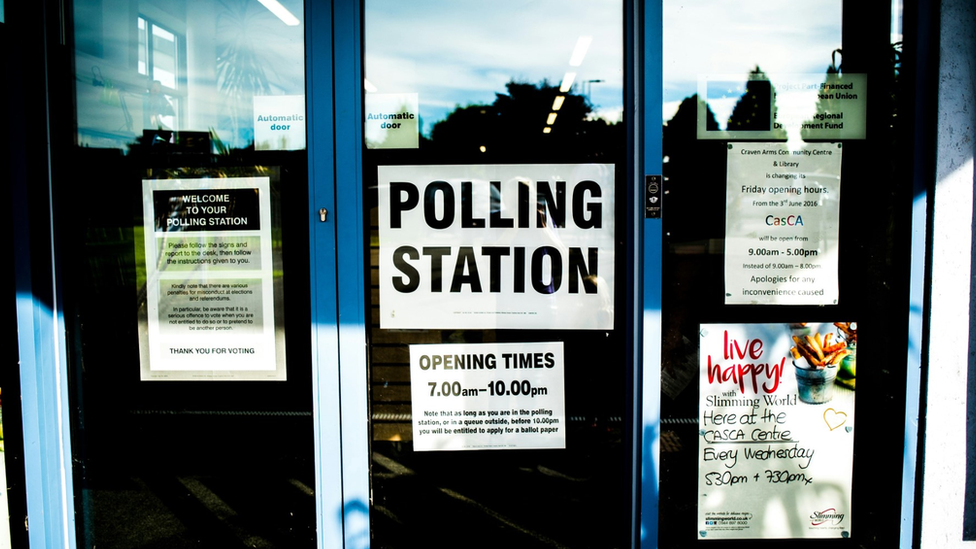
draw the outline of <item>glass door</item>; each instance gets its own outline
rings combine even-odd
[[[50,99],[76,108],[55,139],[54,195],[58,262],[62,266],[70,396],[77,545],[87,547],[315,547],[317,539],[309,304],[308,213],[309,182],[306,143],[304,6],[301,1],[125,2],[79,0],[70,4],[71,74]]]
[[[836,0],[777,2],[663,1],[663,173],[664,177],[661,407],[660,548],[716,544],[732,547],[781,546],[786,538],[829,547],[895,547],[913,515],[902,508],[903,489],[912,494],[912,449],[905,443],[905,393],[908,374],[909,262],[913,172],[911,98],[913,36],[901,37],[901,17],[913,11],[899,2],[874,5]]]
[[[365,322],[368,340],[368,361],[371,543],[376,547],[496,547],[500,546],[623,547],[632,545],[634,376],[631,277],[632,177],[627,132],[633,132],[632,112],[625,106],[625,5],[620,1],[463,3],[368,0],[363,4],[364,142],[362,171]]]

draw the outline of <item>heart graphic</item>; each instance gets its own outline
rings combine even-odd
[[[848,417],[846,413],[837,411],[833,408],[829,408],[824,411],[823,418],[830,431],[832,431],[842,426],[846,423]]]
[[[853,429],[852,428],[851,426],[847,426],[846,425],[845,430],[847,433],[851,433]]]

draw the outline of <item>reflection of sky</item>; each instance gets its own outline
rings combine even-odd
[[[576,77],[575,93],[587,92],[598,116],[617,121],[622,105],[622,12],[618,0],[501,0],[494,2],[367,0],[365,4],[365,36],[366,76],[380,93],[418,92],[425,133],[458,105],[491,103],[509,80],[557,85],[569,69],[569,56],[579,36],[593,36],[593,42]],[[830,54],[841,43],[841,0],[812,0],[803,4],[767,2],[763,0],[664,0],[665,119],[669,119],[680,100],[695,93],[699,76],[706,74],[745,75],[758,64],[776,84],[778,73],[823,73],[830,62]],[[193,4],[173,2],[145,13],[187,37],[191,120],[186,121],[194,130],[214,126],[222,103],[216,92],[212,65],[218,52],[212,37],[227,35],[228,29],[217,29],[215,18],[224,9],[219,2]],[[99,56],[78,61],[79,81],[91,83],[94,65],[120,89],[145,95],[145,80],[127,65],[131,34],[125,31],[125,17],[88,0],[75,1],[76,42],[80,52]],[[286,27],[254,0],[242,35],[248,36],[259,62],[267,72],[273,94],[304,94],[304,66],[302,27]],[[735,99],[713,106],[719,119],[727,118]],[[302,0],[281,0],[287,8],[302,18]],[[113,119],[105,128],[114,129],[121,123]]]
[[[707,74],[739,74],[744,80],[758,64],[775,86],[778,74],[814,73],[823,75],[831,62],[831,53],[841,46],[842,0],[813,0],[806,2],[770,2],[766,0],[664,0],[664,120],[670,119],[682,99],[696,93],[698,78]],[[725,118],[731,111],[734,101],[725,107]]]
[[[542,0],[498,0],[491,2],[462,2],[437,0],[415,3],[398,0],[367,0],[365,4],[365,53],[366,77],[379,93],[418,93],[425,134],[458,105],[493,103],[496,93],[504,93],[506,83],[512,80],[535,83],[545,80],[557,87],[567,70],[577,71],[575,93],[583,93],[580,83],[590,80],[604,80],[587,86],[596,110],[612,114],[622,109],[622,10],[617,0],[562,1]],[[581,66],[569,67],[569,58],[579,36],[593,36],[593,41]]]

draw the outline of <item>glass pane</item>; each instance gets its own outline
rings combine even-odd
[[[622,266],[625,262],[623,190],[626,157],[623,88],[623,7],[618,1],[462,3],[441,1],[410,5],[389,0],[367,0],[365,7],[365,137],[364,173],[370,284],[365,297],[371,309],[370,352],[373,544],[378,547],[495,547],[504,546],[622,547],[630,545],[631,440],[626,387],[632,369],[622,328],[626,305]],[[429,510],[446,508],[463,513],[464,520],[437,521],[434,529]]]
[[[141,16],[138,20],[138,70],[139,74],[148,74],[148,68],[149,64],[148,57],[149,47],[148,49],[147,26],[147,22]]]
[[[151,63],[153,70],[153,78],[167,88],[177,89],[177,49],[176,36],[157,25],[152,24],[152,52]]]
[[[86,176],[55,181],[60,264],[71,266],[64,288],[68,331],[78,545],[86,547],[314,547],[316,536],[308,295],[307,176],[304,91],[304,28],[300,20],[285,22],[258,2],[239,0],[116,3],[102,0],[79,0],[73,3],[77,145],[58,160],[84,169]],[[295,0],[283,2],[290,13],[303,17],[303,4]]]
[[[891,547],[897,544],[901,466],[903,423],[885,418],[903,415],[909,267],[899,242],[907,242],[911,211],[911,156],[903,147],[912,140],[900,112],[913,102],[899,84],[901,42],[892,34],[890,6],[827,0],[780,3],[664,0],[664,43],[663,166],[665,181],[663,303],[660,547],[684,548],[698,542],[751,548],[757,539],[820,538],[825,546]],[[728,375],[735,366],[766,368],[740,385]]]

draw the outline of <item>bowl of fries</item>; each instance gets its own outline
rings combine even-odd
[[[829,402],[833,396],[833,385],[842,361],[850,352],[847,348],[847,341],[833,341],[833,332],[822,335],[818,332],[813,335],[791,336],[795,344],[791,349],[796,376],[799,399],[805,403],[818,404]]]

